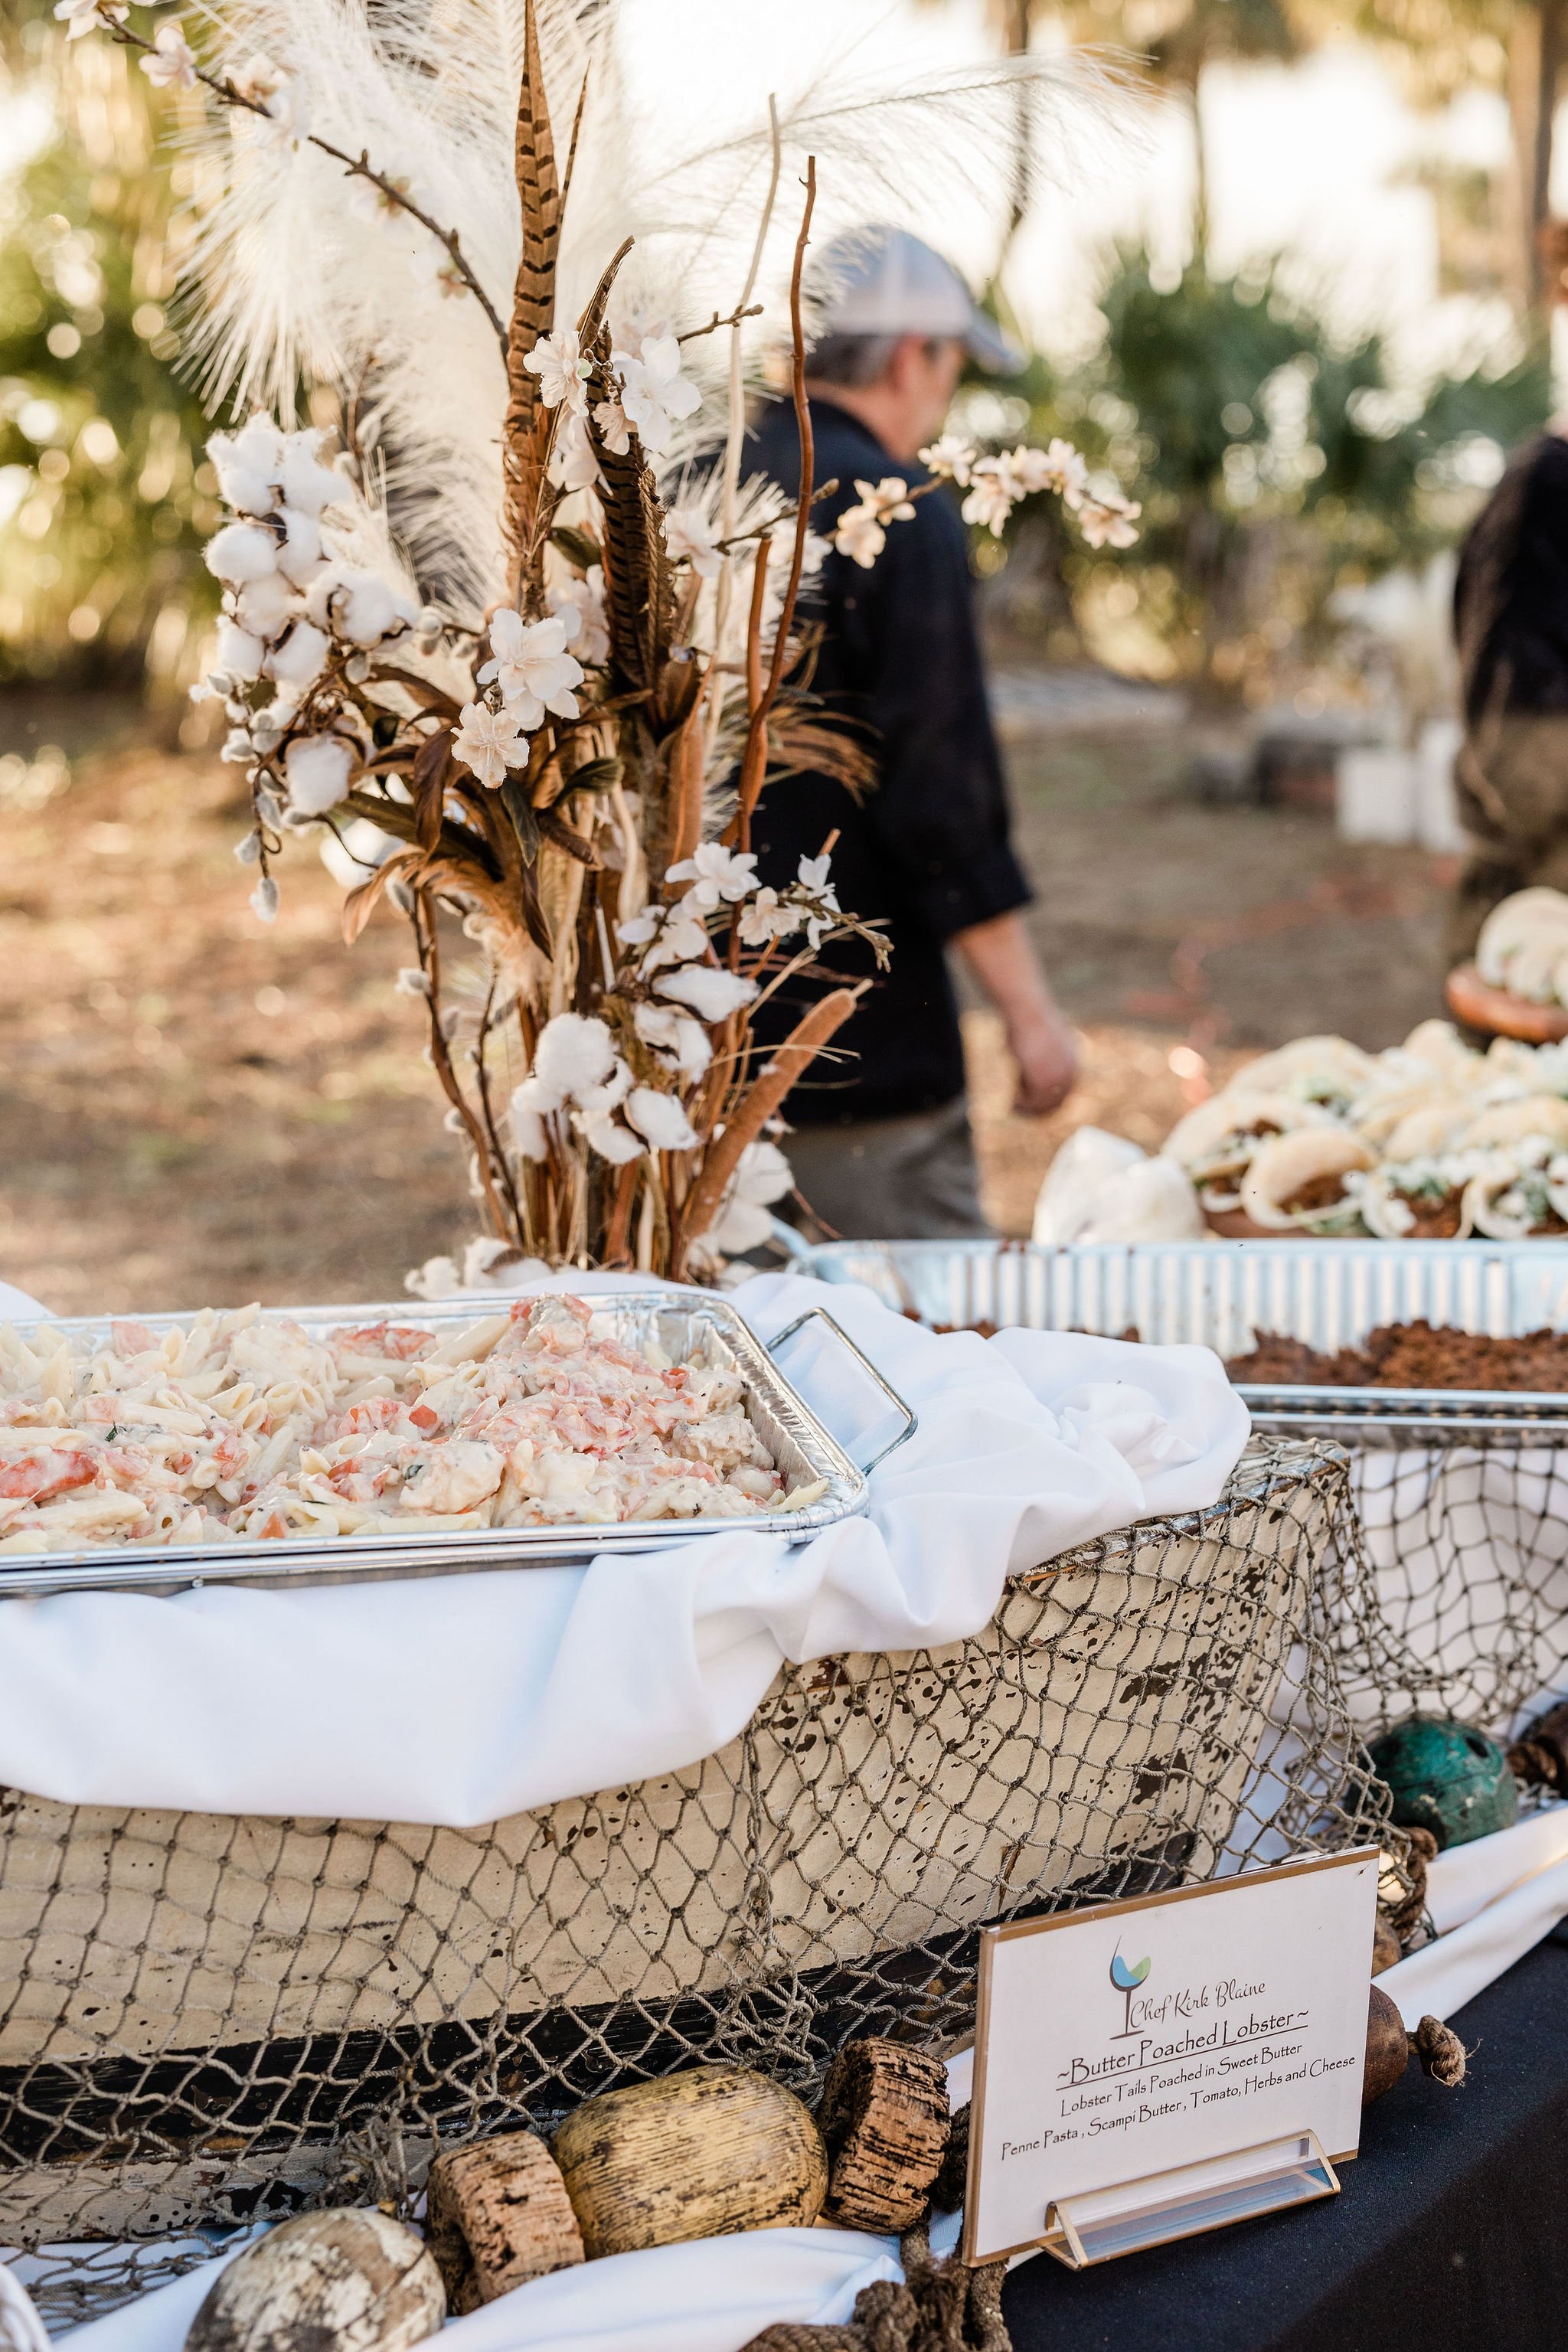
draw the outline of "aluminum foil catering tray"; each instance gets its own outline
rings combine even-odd
[[[864,1282],[889,1305],[933,1327],[989,1326],[1121,1334],[1131,1330],[1146,1342],[1205,1344],[1227,1360],[1247,1352],[1263,1331],[1291,1337],[1326,1352],[1360,1343],[1374,1327],[1418,1320],[1501,1338],[1568,1326],[1568,1242],[1222,1240],[1046,1245],[1010,1241],[843,1243],[808,1250],[793,1269],[826,1280]],[[1362,1447],[1401,1444],[1412,1436],[1530,1435],[1543,1444],[1568,1444],[1568,1397],[1559,1394],[1238,1384],[1259,1430],[1333,1434]]]
[[[839,1327],[820,1309],[811,1309],[772,1341],[776,1351],[814,1316],[851,1355],[904,1419],[900,1434],[863,1468],[826,1428],[731,1306],[710,1292],[667,1288],[593,1296],[594,1328],[633,1347],[655,1339],[669,1358],[736,1370],[742,1380],[747,1412],[792,1486],[825,1482],[825,1491],[796,1510],[786,1507],[754,1519],[685,1518],[624,1524],[252,1539],[192,1546],[100,1545],[68,1552],[0,1554],[0,1598],[109,1589],[165,1593],[220,1581],[277,1586],[352,1582],[583,1561],[607,1551],[658,1552],[679,1542],[747,1528],[789,1537],[805,1537],[865,1507],[868,1470],[914,1430],[915,1417]],[[385,1319],[450,1334],[510,1303],[475,1300],[262,1310],[263,1323],[289,1318],[314,1336]],[[52,1332],[109,1336],[110,1318],[79,1318],[16,1325],[24,1337]],[[193,1316],[174,1313],[137,1318],[154,1331],[187,1326]]]

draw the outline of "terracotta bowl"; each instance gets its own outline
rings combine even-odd
[[[1456,968],[1448,976],[1446,988],[1447,1005],[1457,1019],[1475,1028],[1534,1045],[1557,1042],[1568,1035],[1568,1007],[1535,1003],[1483,982],[1473,963]]]

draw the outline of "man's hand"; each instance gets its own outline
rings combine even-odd
[[[1037,1118],[1054,1111],[1068,1097],[1078,1076],[1079,1060],[1073,1028],[1055,999],[1019,913],[1013,911],[959,933],[952,940],[987,997],[1003,1015],[1007,1042],[1019,1068],[1016,1111]]]
[[[1017,1024],[1007,1022],[1007,1044],[1018,1066],[1018,1082],[1014,1106],[1015,1112],[1026,1117],[1043,1117],[1056,1110],[1071,1092],[1080,1070],[1074,1030],[1052,1001],[1048,1015],[1039,1015]]]

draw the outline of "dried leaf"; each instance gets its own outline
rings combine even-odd
[[[625,762],[617,757],[602,756],[593,759],[573,771],[567,781],[567,789],[572,791],[611,792],[622,780],[625,771]]]
[[[602,864],[586,840],[551,809],[539,811],[536,821],[542,836],[594,871],[602,870]]]
[[[514,829],[525,866],[532,864],[538,855],[541,835],[540,824],[530,800],[527,785],[522,779],[509,773],[500,787],[500,797]]]
[[[441,729],[423,745],[412,769],[416,837],[427,851],[433,851],[439,842],[444,814],[446,782],[451,761],[452,728]]]
[[[832,717],[783,696],[769,720],[769,785],[797,773],[821,773],[834,778],[858,801],[874,789],[878,776],[876,743],[868,729],[853,731],[855,721],[844,716]]]
[[[519,876],[519,896],[525,924],[531,940],[542,955],[550,961],[553,960],[554,945],[540,900],[533,866],[525,866]]]
[[[654,705],[657,723],[661,733],[677,730],[690,714],[702,684],[702,670],[687,647],[676,647],[661,665],[655,686]]]
[[[588,532],[572,526],[558,524],[552,529],[551,542],[579,572],[584,572],[602,562],[602,551],[598,540]]]
[[[342,934],[345,943],[351,946],[357,940],[386,885],[398,875],[415,868],[422,861],[417,851],[399,851],[386,859],[367,880],[352,890],[345,898],[342,909]]]

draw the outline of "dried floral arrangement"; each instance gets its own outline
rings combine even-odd
[[[255,807],[237,856],[259,868],[252,904],[270,920],[289,833],[325,825],[363,875],[346,893],[351,943],[382,900],[406,917],[416,949],[402,984],[426,1010],[432,1058],[489,1234],[465,1258],[435,1261],[409,1280],[427,1295],[503,1280],[521,1257],[706,1277],[769,1232],[768,1206],[790,1187],[779,1110],[789,1090],[853,1011],[855,990],[831,988],[764,1055],[752,1019],[847,931],[872,933],[837,904],[830,841],[782,891],[759,886],[750,829],[763,791],[805,767],[874,783],[874,751],[812,705],[807,591],[830,541],[814,530],[803,263],[817,222],[819,161],[839,177],[839,217],[898,196],[900,173],[1004,176],[1020,119],[1050,121],[1059,152],[1069,124],[1104,113],[1082,72],[1024,62],[871,95],[813,90],[752,134],[721,141],[640,177],[626,128],[613,9],[511,0],[249,0],[208,15],[196,47],[169,18],[139,32],[123,0],[58,0],[72,37],[98,26],[140,52],[159,84],[189,90],[205,186],[187,346],[241,423],[210,445],[229,520],[209,543],[226,614],[205,692],[221,698],[231,724],[224,756],[246,770]],[[1058,494],[1094,544],[1129,543],[1136,511],[1068,446],[985,455],[950,438],[921,453],[931,478],[860,483],[830,542],[868,567],[915,499],[949,478],[965,490],[964,515],[999,532],[1017,499]],[[787,342],[805,464],[798,502],[742,474],[746,399],[769,339],[784,342],[771,290],[788,275]],[[292,427],[300,384],[336,394],[341,446],[329,460],[324,434]]]

